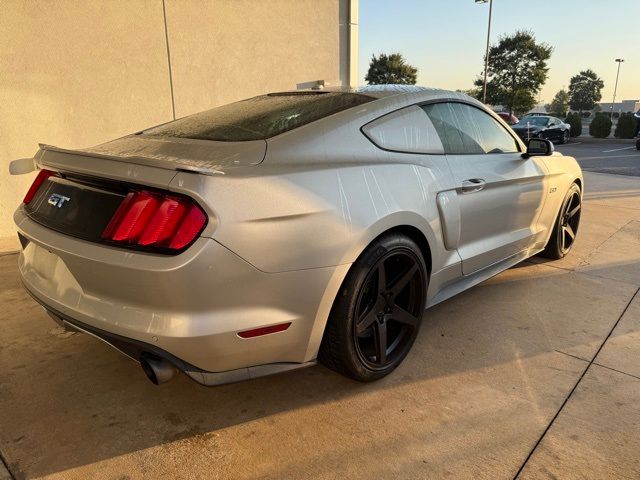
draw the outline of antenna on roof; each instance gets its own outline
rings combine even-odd
[[[325,84],[325,80],[317,80],[313,81],[300,83],[296,85],[297,90],[305,90],[309,89],[314,90],[320,90],[324,89]]]

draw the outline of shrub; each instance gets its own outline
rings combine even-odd
[[[608,115],[602,113],[598,113],[590,125],[589,130],[590,135],[596,138],[606,138],[610,135],[611,131],[612,125],[611,121]]]
[[[620,117],[620,113],[618,112],[613,112],[612,114],[612,118],[618,119]]]
[[[618,120],[614,135],[617,138],[629,139],[633,138],[635,133],[636,121],[637,121],[631,113],[623,113]]]
[[[581,135],[582,131],[582,120],[579,113],[573,112],[568,114],[564,122],[571,125],[570,133],[571,137],[577,137]]]

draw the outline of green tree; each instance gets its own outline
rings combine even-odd
[[[604,113],[598,113],[591,123],[589,127],[589,132],[592,137],[599,138],[606,138],[610,135],[612,127],[612,123],[610,119],[608,114]]]
[[[604,82],[598,77],[596,73],[589,69],[587,69],[574,76],[571,78],[569,88],[570,108],[581,113],[586,110],[591,110],[595,108],[597,104],[602,98],[601,91],[604,86]]]
[[[512,113],[521,114],[531,109],[536,103],[536,96],[546,81],[548,74],[547,62],[554,48],[544,43],[537,43],[533,32],[523,31],[516,31],[513,35],[501,37],[497,45],[491,46],[489,53],[488,69],[491,74],[491,78],[487,85],[487,102],[494,105],[503,105]],[[480,78],[475,81],[475,86],[482,87],[484,79]]]
[[[402,84],[415,85],[417,78],[417,68],[407,63],[400,53],[394,53],[390,54],[381,54],[377,57],[373,55],[369,65],[369,69],[365,77],[365,81],[370,85],[381,84]]]
[[[616,138],[620,138],[629,139],[634,138],[636,126],[636,119],[632,113],[622,113],[617,123],[614,135]]]
[[[557,92],[553,99],[551,103],[545,106],[546,110],[551,114],[560,117],[562,117],[566,115],[569,108],[569,96],[567,90],[562,89]]]
[[[565,123],[567,123],[571,126],[570,133],[570,137],[579,137],[582,133],[582,118],[580,114],[576,112],[570,112],[565,119]]]

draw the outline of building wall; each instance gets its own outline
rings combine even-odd
[[[599,103],[600,108],[602,112],[611,112],[613,107],[613,112],[636,112],[640,107],[640,100],[622,100],[613,104],[610,102],[603,102]]]
[[[142,129],[218,105],[270,91],[295,88],[297,83],[320,79],[333,84],[357,82],[357,2],[353,0],[142,0],[34,1],[4,0],[0,17],[0,251],[17,248],[12,217],[34,175],[11,176],[7,173],[10,160],[33,156],[39,142],[75,149],[96,144]],[[355,32],[356,44],[348,44]]]

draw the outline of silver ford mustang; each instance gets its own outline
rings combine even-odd
[[[583,179],[575,159],[555,153],[549,140],[533,139],[526,146],[500,118],[476,100],[460,93],[415,87],[381,86],[356,89],[283,92],[259,96],[173,121],[89,149],[69,150],[43,145],[30,162],[40,171],[14,217],[22,247],[18,265],[25,288],[62,326],[96,336],[139,362],[154,384],[169,380],[178,370],[204,385],[222,384],[303,367],[318,362],[359,381],[373,381],[395,370],[409,352],[428,308],[538,253],[557,260],[572,248],[580,220]]]

